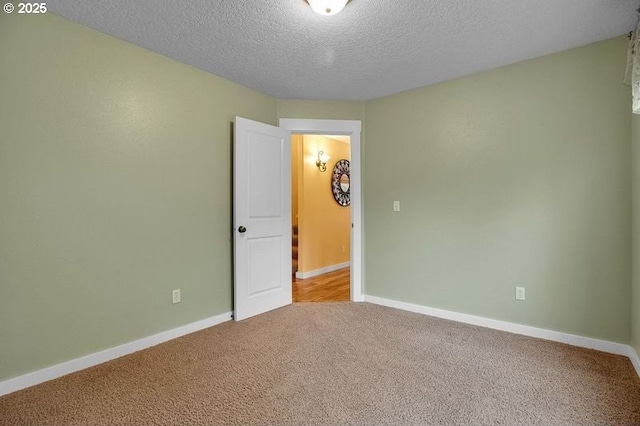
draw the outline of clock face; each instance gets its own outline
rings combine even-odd
[[[350,203],[350,161],[343,159],[337,162],[333,170],[331,182],[333,195],[336,202],[342,206],[348,206]]]

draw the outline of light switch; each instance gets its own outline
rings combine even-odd
[[[393,211],[395,212],[399,212],[400,210],[400,201],[393,201]]]

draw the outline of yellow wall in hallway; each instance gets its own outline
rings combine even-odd
[[[334,200],[331,188],[332,169],[340,159],[350,159],[350,144],[323,136],[315,135],[303,135],[302,140],[300,176],[298,192],[299,256],[298,271],[307,272],[349,261],[350,251],[350,207],[342,207]],[[331,156],[326,172],[320,172],[315,163],[319,149],[323,150],[326,154]]]
[[[301,175],[302,157],[302,150],[303,136],[295,133],[291,138],[292,145],[291,156],[292,160],[291,171],[292,175],[291,180],[292,189],[291,193],[292,207],[292,215],[291,213],[292,226],[298,226],[298,215],[299,203],[298,198],[301,195],[299,191],[302,174]]]

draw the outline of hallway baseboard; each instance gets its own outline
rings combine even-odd
[[[318,269],[310,271],[305,272],[297,271],[295,275],[297,279],[303,279],[310,278],[330,272],[336,271],[350,266],[351,262],[346,262],[332,265]]]

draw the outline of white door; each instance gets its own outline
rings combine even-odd
[[[291,163],[291,152],[290,131],[236,116],[234,131],[234,210],[233,214],[234,234],[234,317],[237,321],[287,305],[292,303],[291,210],[291,189],[290,185]]]

